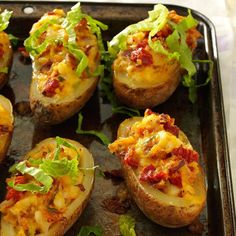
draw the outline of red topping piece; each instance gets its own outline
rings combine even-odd
[[[42,93],[43,93],[44,96],[50,97],[54,96],[56,92],[55,91],[58,87],[59,89],[60,84],[59,80],[55,79],[51,79],[53,80],[48,80],[46,83],[45,87]]]
[[[170,183],[180,188],[182,188],[182,179],[180,174],[178,173],[174,175],[169,178]]]
[[[124,160],[124,163],[134,168],[137,168],[139,163],[137,158],[134,157],[134,151],[133,149],[129,149],[127,153],[126,151],[126,153],[123,160]]]
[[[199,158],[199,154],[194,150],[189,149],[185,148],[181,145],[180,147],[173,149],[172,154],[177,156],[180,157],[181,157],[189,163],[189,162],[193,162],[193,161],[197,162]]]
[[[153,64],[153,62],[152,55],[146,50],[142,47],[140,47],[131,52],[130,57],[131,61],[136,62],[139,60],[140,60],[142,65],[148,65]]]
[[[148,182],[153,184],[158,183],[162,180],[167,178],[167,174],[161,171],[156,173],[155,171],[156,169],[152,164],[147,166],[143,169],[143,170],[141,174],[140,179],[142,181]]]
[[[16,201],[20,200],[23,194],[23,192],[18,191],[8,186],[7,187],[7,193],[5,199],[6,197],[6,200],[14,199],[12,200]],[[14,181],[15,186],[17,184],[22,184],[26,183],[26,179],[25,176],[16,176],[14,180]]]

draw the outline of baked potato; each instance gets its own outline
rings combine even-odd
[[[35,117],[40,123],[47,124],[56,124],[64,121],[79,111],[94,93],[99,79],[99,76],[102,72],[103,68],[100,64],[101,53],[104,50],[101,35],[100,27],[105,30],[107,26],[95,20],[91,17],[82,13],[78,3],[65,15],[63,10],[57,9],[45,14],[39,21],[34,24],[30,32],[30,36],[24,41],[25,49],[29,52],[33,62],[33,71],[32,80],[30,88],[30,105]]]
[[[122,168],[127,186],[133,198],[138,206],[147,217],[156,223],[166,227],[174,228],[188,225],[196,219],[205,205],[206,199],[206,191],[204,173],[198,161],[199,155],[192,147],[184,133],[174,124],[174,119],[165,114],[157,114],[147,109],[143,118],[137,117],[127,119],[121,123],[119,127],[116,141],[109,145],[109,150],[120,158]]]
[[[154,7],[154,10],[149,12],[149,17],[142,21],[127,27],[117,35],[110,41],[108,50],[114,59],[112,67],[113,71],[113,85],[116,96],[120,101],[130,107],[141,109],[150,108],[162,103],[166,101],[171,96],[178,86],[182,76],[184,76],[183,81],[187,87],[192,87],[195,85],[191,79],[197,70],[192,62],[192,52],[195,48],[197,44],[197,39],[202,35],[196,30],[197,22],[190,14],[186,17],[178,15],[175,11],[170,11],[164,6],[159,4]]]
[[[25,158],[21,162],[17,163],[11,167],[12,176],[6,180],[8,186],[5,199],[0,205],[1,218],[0,235],[3,236],[28,235],[37,235],[58,236],[62,235],[71,227],[81,214],[85,207],[89,199],[93,187],[94,177],[94,164],[93,157],[87,149],[79,143],[73,140],[57,138],[49,138],[42,141],[34,148],[26,154]]]
[[[0,96],[0,162],[2,161],[6,154],[11,142],[13,130],[13,125],[14,121],[12,104],[11,104],[10,100],[1,95]]]
[[[8,11],[9,10],[4,10],[0,15],[0,89],[6,84],[9,78],[9,74],[12,62],[13,55],[13,51],[11,45],[8,34],[7,34],[2,30],[5,30],[7,27],[9,23],[9,20],[11,16],[12,12]]]

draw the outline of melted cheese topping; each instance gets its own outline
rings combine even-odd
[[[169,195],[178,196],[185,199],[190,199],[194,201],[194,195],[197,195],[193,186],[196,179],[200,173],[199,164],[195,161],[191,161],[189,162],[184,159],[181,159],[172,152],[179,148],[183,148],[187,150],[193,150],[190,144],[186,142],[186,137],[181,133],[177,136],[171,133],[171,130],[165,130],[165,122],[162,121],[161,115],[155,114],[156,113],[148,114],[146,110],[144,117],[133,123],[132,119],[135,121],[135,118],[129,119],[123,122],[124,126],[121,123],[121,131],[117,131],[119,136],[116,141],[109,145],[109,148],[112,153],[115,153],[123,159],[125,165],[129,165],[125,158],[129,157],[129,150],[133,150],[133,151],[130,157],[138,162],[138,167],[133,167],[131,162],[131,166],[140,179],[144,170],[147,166],[153,166],[156,174],[163,173],[171,178],[171,174],[176,173],[181,176],[181,187],[176,184],[172,184],[170,179],[169,181],[165,178],[155,185],[150,184],[154,187]],[[173,125],[175,125],[173,119],[169,118],[168,122]],[[127,127],[123,127],[127,125]]]
[[[48,81],[55,79],[60,80],[60,86],[55,91],[53,97],[58,103],[58,100],[63,99],[69,95],[74,94],[78,87],[87,87],[89,82],[85,80],[95,80],[84,71],[80,77],[76,74],[76,69],[79,63],[75,57],[71,54],[67,48],[63,46],[60,42],[64,41],[67,42],[69,37],[68,33],[62,25],[54,23],[49,25],[44,33],[40,37],[38,40],[41,45],[46,39],[50,41],[47,49],[34,60],[33,65],[33,80],[36,82],[38,91],[42,94]],[[88,58],[88,70],[92,73],[96,70],[100,59],[98,45],[96,36],[91,31],[87,23],[81,25],[79,21],[77,26],[75,26],[76,42],[77,48],[83,51]],[[33,33],[43,25],[51,20],[59,19],[64,16],[64,12],[61,10],[54,10],[52,14],[46,14],[36,23],[34,25],[31,31],[31,35]]]
[[[55,178],[51,188],[47,194],[41,194],[39,193],[35,194],[31,192],[21,192],[21,196],[19,200],[15,201],[12,199],[3,201],[0,205],[0,211],[2,214],[2,221],[6,222],[6,224],[10,224],[14,229],[15,235],[34,235],[43,234],[47,235],[48,230],[52,224],[64,218],[68,207],[83,191],[80,187],[84,178],[84,172],[81,170],[76,178],[76,180],[67,175]],[[56,143],[48,143],[47,145],[41,146],[37,150],[34,149],[26,155],[33,160],[39,160],[43,158],[52,159],[55,153],[56,147]],[[58,160],[66,158],[69,159],[77,158],[77,153],[81,156],[84,154],[82,149],[77,149],[78,153],[73,149],[63,146],[63,151],[60,152]],[[7,180],[10,181],[13,177]]]

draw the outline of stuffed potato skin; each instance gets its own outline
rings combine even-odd
[[[136,83],[135,77],[138,78],[148,76],[148,70],[147,72],[141,68],[140,71],[129,59],[122,54],[124,53],[119,53],[118,58],[114,61],[113,68],[114,68],[113,85],[115,93],[121,102],[131,107],[139,109],[144,109],[148,107],[153,107],[166,101],[173,93],[176,89],[179,84],[181,77],[181,71],[178,60],[173,60],[169,61],[165,55],[159,54],[155,55],[156,61],[159,61],[158,65],[153,65],[148,68],[152,71],[150,76],[154,76],[158,79],[156,83],[151,83],[150,85],[145,81],[141,84]],[[127,67],[132,68],[129,72],[125,72]],[[159,83],[158,78],[162,78]]]
[[[113,85],[116,96],[124,104],[131,107],[141,109],[151,108],[164,102],[171,96],[178,86],[182,78],[185,86],[190,87],[194,87],[194,82],[191,77],[196,73],[196,69],[192,61],[192,54],[197,45],[197,40],[202,36],[196,28],[197,22],[190,14],[186,17],[178,15],[175,11],[170,11],[163,5],[157,3],[152,11],[149,11],[149,17],[141,21],[127,27],[113,38],[109,43],[109,51],[112,58],[114,59],[112,67],[113,71]]]
[[[67,143],[63,147],[65,155],[70,158],[75,154],[73,150],[78,149],[77,150],[80,156],[79,163],[79,169],[87,168],[90,170],[81,170],[82,172],[71,182],[68,176],[55,177],[53,184],[47,194],[27,192],[22,192],[17,194],[13,191],[8,189],[5,201],[0,204],[0,211],[2,212],[0,232],[1,236],[10,235],[14,235],[22,233],[26,234],[31,231],[31,235],[40,235],[59,236],[64,235],[67,230],[72,226],[79,217],[86,206],[92,191],[94,180],[94,162],[91,153],[83,146],[79,143],[75,141],[67,139],[62,140]],[[55,138],[47,138],[39,143],[25,156],[24,160],[33,159],[39,160],[44,152],[48,152],[47,159],[49,157],[58,144]],[[18,221],[19,226],[14,221],[13,225],[9,219],[11,214],[20,214],[29,225],[25,225],[23,221]],[[64,148],[69,147],[68,144],[73,146],[72,150],[66,149]],[[24,214],[25,209],[29,209],[27,215]],[[14,180],[17,184],[20,180],[20,179]],[[76,181],[73,186],[70,184],[74,181]],[[63,192],[61,192],[61,187],[63,187]],[[46,208],[45,204],[49,204]],[[66,203],[66,207],[62,206]],[[32,204],[33,208],[29,208]],[[54,211],[50,211],[51,207]],[[7,211],[11,208],[11,212]],[[23,179],[20,173],[21,180]],[[35,201],[38,204],[35,206]],[[32,216],[32,211],[35,211]],[[65,203],[63,200],[65,197]],[[15,209],[19,209],[16,212]],[[42,218],[38,216],[44,216]]]
[[[205,205],[206,199],[206,189],[204,177],[204,173],[201,167],[197,165],[198,170],[193,183],[192,184],[194,191],[192,196],[184,197],[178,196],[179,192],[176,193],[176,186],[169,188],[170,184],[168,183],[167,187],[168,191],[165,190],[164,186],[161,182],[157,182],[158,187],[154,187],[155,185],[153,181],[148,183],[140,179],[141,171],[134,161],[127,163],[128,152],[123,151],[123,153],[118,150],[122,147],[122,143],[118,138],[127,138],[127,142],[129,143],[129,147],[132,146],[132,139],[129,140],[129,133],[135,123],[137,124],[142,121],[142,117],[135,117],[133,118],[127,119],[120,124],[117,135],[117,141],[118,148],[112,144],[109,147],[111,152],[113,152],[120,158],[125,180],[131,195],[138,206],[147,217],[156,223],[166,227],[175,228],[185,226],[190,224],[198,217]],[[187,149],[192,150],[192,147],[183,131],[179,131],[178,137],[181,141],[181,142]],[[154,157],[148,156],[149,162]],[[148,131],[142,131],[142,133],[149,132],[149,128]],[[174,144],[168,143],[169,147]],[[142,158],[140,157],[140,163]],[[169,138],[172,137],[168,135]],[[179,183],[177,182],[174,185]]]
[[[0,96],[0,162],[2,161],[6,154],[11,142],[13,130],[13,122],[14,124],[13,111],[12,105],[10,101],[10,100],[1,95]]]
[[[0,69],[3,68],[7,68],[7,73],[3,72],[0,72],[0,89],[8,82],[10,69],[12,64],[13,54],[13,52],[9,38],[9,37],[4,31],[0,32]]]
[[[30,37],[25,42],[26,48],[30,53],[33,60],[33,71],[32,80],[30,88],[30,105],[37,121],[43,124],[57,124],[62,122],[72,116],[80,110],[90,98],[93,94],[99,80],[101,51],[101,41],[98,43],[98,38],[91,26],[95,27],[92,18],[82,14],[77,4],[66,16],[62,10],[56,9],[52,12],[46,13],[38,22],[34,24],[30,33]],[[70,22],[72,14],[77,14],[78,20]],[[34,38],[36,34],[38,36],[36,44],[39,45],[40,50],[35,49],[35,43]],[[98,33],[99,27],[96,25]]]

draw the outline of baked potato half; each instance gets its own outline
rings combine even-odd
[[[94,93],[99,79],[99,76],[102,72],[103,68],[100,64],[101,54],[104,49],[102,41],[100,27],[106,29],[105,25],[95,20],[91,17],[82,13],[78,3],[65,15],[63,10],[57,9],[45,14],[39,21],[34,24],[30,32],[30,37],[26,39],[24,44],[33,61],[33,71],[32,80],[30,88],[30,105],[35,117],[40,123],[47,124],[56,124],[64,121],[79,111]]]
[[[0,89],[8,82],[10,69],[11,67],[13,56],[13,52],[8,34],[3,31],[4,30],[6,29],[9,23],[9,20],[12,14],[13,13],[7,10],[4,10],[0,15]]]
[[[38,144],[31,151],[27,153],[23,161],[17,163],[11,167],[12,176],[6,180],[8,186],[5,199],[0,205],[1,219],[0,236],[29,235],[37,235],[58,236],[62,235],[71,227],[81,214],[85,207],[89,199],[93,187],[94,177],[94,164],[93,157],[87,149],[79,143],[73,140],[57,138],[49,138],[42,141]]]
[[[14,121],[12,104],[11,104],[10,100],[5,97],[1,95],[0,96],[0,162],[2,161],[6,154],[11,142],[13,130],[13,125]]]
[[[167,227],[174,228],[188,225],[194,221],[199,215],[205,205],[206,197],[206,191],[204,173],[198,161],[199,155],[192,147],[184,133],[174,124],[174,120],[165,114],[157,114],[147,109],[143,118],[137,117],[127,119],[120,124],[116,141],[109,145],[110,151],[116,154],[120,159],[126,183],[129,190],[133,198],[138,206],[147,217],[158,224]]]
[[[192,60],[192,52],[195,48],[197,44],[197,40],[201,35],[196,28],[198,23],[192,16],[190,12],[186,17],[178,15],[175,11],[169,11],[165,6],[158,4],[149,13],[149,17],[142,21],[127,27],[112,39],[109,43],[109,52],[114,59],[112,67],[113,71],[113,85],[116,96],[121,102],[131,107],[140,109],[151,108],[166,101],[171,96],[178,86],[182,76],[186,86],[193,88],[194,84],[191,77],[195,74],[196,70]]]

